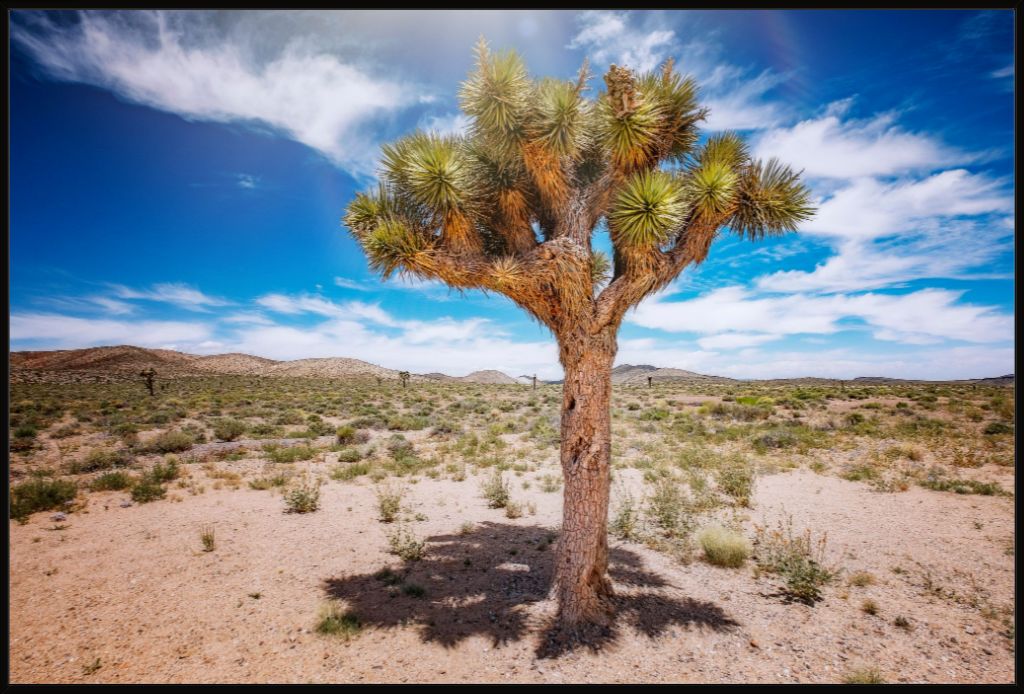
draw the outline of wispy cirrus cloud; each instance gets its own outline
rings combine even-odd
[[[578,18],[579,30],[566,47],[584,51],[595,65],[602,67],[614,62],[640,72],[653,70],[670,57],[675,58],[698,82],[702,90],[704,104],[710,108],[710,114],[703,126],[710,130],[756,130],[774,126],[785,118],[785,107],[768,96],[772,90],[786,80],[786,76],[766,70],[754,71],[729,63],[721,54],[721,48],[708,40],[688,40],[679,36],[655,15],[618,11],[600,10],[582,12]]]
[[[52,313],[18,313],[10,315],[10,337],[12,342],[41,343],[46,347],[54,349],[66,349],[105,345],[128,344],[146,347],[172,348],[205,340],[213,333],[210,324],[178,321],[159,321],[155,320],[127,321],[79,317]]]
[[[803,334],[830,335],[852,327],[843,320],[856,319],[864,323],[877,340],[915,343],[954,340],[975,343],[996,343],[1011,340],[1013,336],[1013,316],[1002,313],[993,307],[958,303],[964,292],[939,289],[926,289],[904,294],[863,293],[826,295],[795,293],[782,296],[764,296],[742,287],[732,286],[721,288],[689,300],[671,301],[662,296],[653,297],[627,316],[627,321],[640,326],[670,332],[716,335],[738,332],[777,336]]]
[[[117,299],[140,300],[167,303],[192,311],[201,312],[208,312],[211,307],[227,306],[232,303],[222,298],[210,296],[191,286],[183,283],[157,283],[147,290],[140,290],[117,284],[110,284],[112,292]]]
[[[50,76],[58,80],[87,83],[108,89],[127,100],[173,113],[189,119],[269,127],[324,154],[342,168],[358,174],[371,174],[376,155],[379,133],[373,120],[402,110],[430,98],[423,89],[352,64],[296,38],[273,56],[257,58],[257,52],[233,35],[214,31],[209,23],[195,20],[191,14],[159,11],[120,13],[79,11],[75,22],[57,24],[44,13],[12,26],[12,40],[26,50]]]
[[[896,113],[886,113],[862,120],[843,120],[842,116],[850,105],[849,99],[830,105],[825,115],[819,118],[803,120],[791,126],[772,129],[757,137],[753,146],[754,155],[761,158],[775,157],[804,172],[806,176],[845,179],[902,174],[915,171],[929,172],[940,168],[968,163],[979,156],[955,150],[927,134],[907,132],[899,127]]]

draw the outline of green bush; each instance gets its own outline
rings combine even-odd
[[[170,453],[188,451],[194,444],[194,440],[193,436],[184,431],[172,430],[161,434],[143,446],[143,451],[151,453]]]
[[[992,422],[986,426],[983,433],[989,435],[1012,434],[1014,430],[1012,425],[1002,422]]]
[[[394,522],[398,517],[401,510],[401,502],[406,490],[403,485],[390,482],[378,486],[375,491],[377,499],[379,513],[378,517],[381,522],[388,523]]]
[[[317,453],[317,449],[307,445],[295,445],[297,446],[279,447],[271,447],[263,449],[267,452],[269,460],[275,463],[289,463],[312,459]]]
[[[248,428],[247,424],[240,419],[218,419],[213,425],[214,436],[218,439],[225,441],[233,441],[246,432]]]
[[[132,484],[132,479],[130,475],[123,471],[108,471],[96,477],[90,484],[90,489],[94,491],[117,491],[129,488]]]
[[[362,475],[368,474],[371,469],[370,463],[366,462],[354,463],[343,465],[336,467],[331,471],[330,475],[332,479],[341,481],[350,480]]]
[[[342,610],[337,604],[332,603],[323,607],[316,627],[317,633],[333,636],[341,636],[347,639],[358,633],[361,628],[360,620],[353,613]]]
[[[356,429],[351,426],[342,426],[337,428],[336,432],[337,444],[344,445],[354,443],[356,438]]]
[[[22,483],[11,489],[11,502],[10,513],[12,518],[23,519],[36,512],[61,508],[68,502],[73,500],[77,494],[77,486],[74,482],[69,480],[36,478]]]
[[[157,463],[150,469],[148,476],[158,483],[171,481],[178,478],[180,474],[179,463],[174,457],[169,457],[162,463]]]
[[[131,496],[133,500],[138,503],[146,503],[165,498],[166,494],[166,490],[160,483],[160,482],[149,475],[143,475],[131,489]]]
[[[135,461],[131,453],[126,449],[116,449],[103,448],[91,450],[83,460],[72,462],[67,469],[72,474],[88,473],[117,467],[121,468],[128,467]]]
[[[319,510],[320,492],[321,485],[319,481],[313,482],[308,479],[304,479],[285,494],[286,511],[290,513],[307,513]]]
[[[721,491],[734,499],[736,503],[742,506],[749,506],[753,490],[756,475],[754,466],[750,461],[738,454],[725,459],[721,467],[717,468],[716,475],[717,486]]]
[[[510,487],[508,483],[504,478],[501,469],[495,469],[490,476],[484,482],[481,488],[483,497],[488,500],[488,504],[490,508],[503,508],[508,504],[510,497]]]

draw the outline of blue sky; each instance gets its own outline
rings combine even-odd
[[[372,185],[380,144],[418,127],[454,132],[465,126],[455,101],[458,87],[472,65],[472,45],[483,34],[495,48],[516,47],[535,76],[572,77],[586,56],[600,75],[611,62],[648,70],[669,57],[699,80],[710,114],[705,131],[739,130],[759,157],[776,156],[803,171],[819,210],[799,233],[755,245],[723,235],[706,261],[628,315],[621,331],[618,363],[646,363],[743,378],[880,375],[919,378],[973,378],[1013,372],[1013,19],[1011,11],[911,11],[393,12],[13,12],[11,88],[11,349],[18,350],[133,344],[206,354],[236,351],[280,359],[342,355],[411,371],[461,375],[483,367],[558,379],[561,373],[551,335],[501,296],[453,292],[436,283],[377,279],[339,219],[353,194]]]

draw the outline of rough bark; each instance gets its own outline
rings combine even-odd
[[[564,478],[563,524],[559,543],[554,587],[559,606],[559,619],[562,625],[571,628],[587,625],[606,625],[610,622],[612,586],[607,575],[608,559],[607,530],[609,499],[611,437],[610,422],[611,370],[617,347],[614,328],[590,335],[583,331],[560,338],[560,357],[565,373],[561,422],[561,461]]]

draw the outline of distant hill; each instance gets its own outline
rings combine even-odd
[[[669,382],[681,382],[685,381],[707,383],[734,383],[736,379],[705,375],[685,370],[672,368],[660,368],[649,365],[630,365],[626,364],[613,368],[612,373],[612,384],[633,385],[646,385],[650,377],[654,383]]]
[[[474,372],[459,379],[460,381],[483,384],[517,384],[516,380],[500,371],[492,370],[484,370]]]
[[[217,374],[231,374],[270,377],[302,377],[341,378],[353,376],[368,376],[397,381],[399,372],[357,359],[336,357],[280,361],[239,353],[212,355],[196,355],[169,350],[120,345],[71,350],[10,352],[9,357],[11,382],[41,381],[48,382],[125,380],[137,378],[140,371],[152,368],[163,378]],[[624,364],[612,369],[612,384],[644,386],[649,376],[654,383],[685,382],[709,384],[735,384],[747,382],[724,377],[706,375],[680,369]],[[498,370],[481,370],[459,378],[439,373],[411,374],[414,381],[446,381],[484,384],[531,385],[534,377],[527,375],[512,377]],[[752,381],[771,384],[818,385],[850,383],[859,385],[913,383],[934,383],[934,381],[909,380],[867,375],[847,381],[815,377]],[[1014,386],[1014,373],[996,377],[943,382],[997,386]],[[543,381],[538,379],[539,383],[558,384],[562,381]]]

